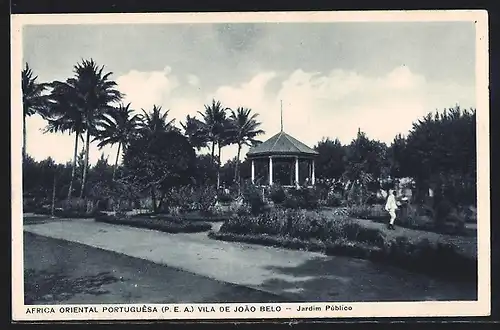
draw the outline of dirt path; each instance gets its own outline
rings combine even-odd
[[[239,286],[222,282],[142,260],[76,243],[24,233],[25,300],[25,304],[53,304],[62,303],[66,304],[145,303],[181,303],[256,302],[283,302],[284,298]]]
[[[221,281],[266,291],[296,301],[341,301],[440,300],[476,300],[476,289],[474,285],[467,285],[436,280],[423,275],[418,275],[392,267],[375,264],[368,261],[351,258],[325,256],[319,253],[289,250],[255,245],[214,240],[207,237],[206,233],[186,234],[170,234],[149,230],[99,223],[89,220],[77,220],[25,225],[25,231],[49,237],[71,241],[147,260]]]

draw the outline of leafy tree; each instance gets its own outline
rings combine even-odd
[[[347,147],[345,157],[345,169],[343,178],[351,182],[350,189],[348,195],[348,201],[360,204],[364,204],[370,195],[369,191],[378,188],[378,178],[388,175],[389,166],[387,156],[387,146],[381,142],[369,139],[364,132],[359,131],[356,138]]]
[[[390,173],[391,177],[395,178],[399,178],[409,176],[409,174],[406,170],[409,164],[405,154],[407,146],[406,145],[406,139],[400,134],[398,134],[393,141],[388,149],[388,157],[390,165]]]
[[[202,154],[203,155],[197,155],[196,159],[195,179],[197,185],[212,185],[216,183],[214,179],[217,171],[217,166],[210,155],[206,155]]]
[[[454,199],[453,202],[475,202],[476,180],[476,109],[466,110],[456,106],[441,113],[429,114],[415,123],[406,140],[405,152],[399,157],[407,160],[401,170],[414,178],[420,196],[430,187],[439,195],[446,195],[447,198]],[[461,194],[463,196],[453,196],[453,192]]]
[[[55,100],[63,104],[70,105],[71,110],[70,121],[74,120],[73,115],[79,113],[80,117],[77,122],[83,124],[83,129],[86,133],[85,144],[85,163],[88,165],[90,146],[90,138],[96,134],[96,125],[102,118],[104,114],[108,112],[113,108],[112,104],[120,101],[123,95],[116,89],[117,83],[109,79],[113,72],[103,73],[105,66],[99,67],[93,59],[88,60],[84,60],[74,66],[74,77],[68,79],[64,82],[58,81],[53,82],[53,87],[61,92],[54,94],[58,99],[62,98],[63,100]],[[84,171],[82,175],[82,187],[80,193],[80,197],[84,197],[87,172],[87,166],[84,166]],[[73,112],[73,108],[77,110]],[[63,115],[62,118],[67,118]]]
[[[387,146],[381,142],[369,139],[364,132],[358,131],[357,138],[352,141],[351,144],[347,146],[345,157],[346,164],[345,166],[344,177],[352,181],[359,181],[365,184],[371,181],[375,178],[379,178],[383,174],[387,173]]]
[[[39,162],[28,156],[23,163],[23,194],[27,197],[34,198],[36,204],[40,205],[53,202],[48,197],[54,195],[54,199],[61,199],[64,193],[61,188],[65,186],[69,180],[69,167],[62,164],[58,164],[50,157]]]
[[[193,182],[193,175],[195,168],[196,155],[194,150],[186,137],[176,131],[169,131],[163,132],[159,131],[152,135],[147,135],[139,137],[131,141],[129,146],[124,152],[124,165],[127,175],[127,181],[139,184],[142,188],[150,191],[155,213],[161,206],[162,202],[170,188],[191,183]],[[156,204],[159,197],[160,201],[160,205]],[[158,192],[162,195],[158,197]]]
[[[192,117],[187,114],[185,123],[181,123],[182,128],[184,129],[184,133],[187,137],[192,146],[198,150],[207,147],[209,142],[208,137],[204,123],[196,118],[195,116]]]
[[[238,159],[237,161],[236,157],[226,161],[224,165],[220,168],[220,178],[221,184],[225,185],[226,187],[232,184],[234,179],[234,174],[235,168],[237,165]]]
[[[89,169],[89,190],[87,197],[93,199],[98,209],[107,209],[109,206],[109,201],[112,200],[118,203],[113,203],[113,205],[118,205],[129,196],[125,191],[125,186],[130,186],[130,184],[124,184],[114,179],[113,174],[115,168],[108,163],[108,159],[102,153],[101,156],[97,163]],[[114,208],[115,211],[120,209],[119,208]]]
[[[233,131],[232,142],[236,143],[238,147],[234,170],[234,181],[239,184],[240,180],[239,172],[238,172],[240,161],[240,153],[243,145],[253,146],[262,141],[254,139],[259,135],[264,134],[263,130],[258,127],[262,124],[256,120],[258,113],[251,114],[251,109],[240,107],[235,111],[231,110],[230,120]]]
[[[338,139],[332,140],[329,138],[323,138],[314,148],[319,154],[315,162],[316,174],[318,178],[329,179],[340,179],[345,171],[345,166],[344,159],[346,155],[346,149]]]
[[[108,163],[108,158],[102,154],[95,165],[89,168],[89,182],[95,183],[99,182],[110,183],[113,179],[113,172],[114,168]]]
[[[97,131],[95,139],[100,141],[98,145],[99,148],[109,145],[118,144],[118,148],[114,165],[112,178],[115,178],[121,147],[125,149],[128,145],[131,138],[137,134],[141,123],[141,118],[138,114],[133,114],[134,110],[130,109],[130,103],[125,106],[122,104],[117,108],[104,115],[97,125]]]
[[[26,156],[26,118],[35,114],[38,114],[45,118],[47,112],[48,102],[48,97],[44,92],[50,87],[45,83],[38,83],[37,80],[38,76],[34,76],[33,72],[26,62],[25,67],[22,71],[22,77],[21,84],[22,82],[23,112],[23,145],[22,150],[23,160]]]

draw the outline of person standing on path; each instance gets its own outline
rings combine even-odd
[[[388,227],[389,229],[394,230],[394,222],[396,218],[396,211],[398,207],[397,204],[395,196],[395,191],[392,189],[390,189],[388,194],[387,201],[385,206],[385,210],[390,214],[390,221]]]

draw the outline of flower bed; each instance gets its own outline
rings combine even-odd
[[[361,258],[385,263],[415,271],[457,279],[474,280],[477,276],[477,257],[462,253],[458,246],[444,240],[432,241],[426,238],[421,238],[410,240],[405,236],[390,237],[380,228],[368,228],[347,217],[340,216],[333,219],[328,219],[313,211],[276,210],[256,216],[246,215],[232,217],[221,226],[219,232],[210,232],[209,237],[222,240],[244,242],[263,245],[323,252],[330,255],[340,255]]]
[[[79,210],[65,210],[60,208],[56,208],[54,211],[54,216],[60,218],[93,218],[96,216],[104,214],[104,213],[98,211],[88,212],[83,211]],[[34,214],[51,216],[52,214],[51,209],[49,208],[39,208],[33,211]]]
[[[136,216],[132,217],[122,216],[100,215],[95,218],[96,221],[104,223],[125,225],[133,227],[151,229],[171,233],[191,233],[207,231],[211,229],[211,224],[206,222],[196,222],[183,220],[178,218],[174,219],[144,217]]]
[[[175,215],[167,214],[144,213],[140,214],[132,215],[131,218],[142,218],[157,219],[169,221],[175,221],[179,219],[184,221],[201,222],[217,222],[226,221],[229,219],[229,215],[223,215],[203,214],[199,212],[188,213]]]

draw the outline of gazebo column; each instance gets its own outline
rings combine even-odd
[[[273,163],[271,155],[269,158],[269,185],[271,186],[273,183]]]
[[[298,157],[295,157],[295,184],[297,188],[299,185],[299,164]]]
[[[311,183],[313,185],[315,185],[315,161],[316,160],[312,159],[312,168]]]
[[[254,161],[252,158],[251,163],[251,181],[253,185],[255,182],[255,168]]]

